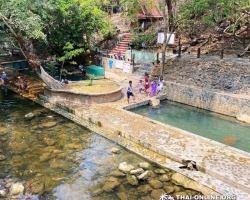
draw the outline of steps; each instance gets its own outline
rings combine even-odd
[[[127,50],[129,49],[128,45],[132,40],[132,36],[134,35],[130,34],[126,34],[120,43],[112,50],[110,54],[117,55],[118,52],[120,52],[122,56],[125,56]]]

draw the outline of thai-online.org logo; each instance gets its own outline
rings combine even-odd
[[[189,196],[191,195],[184,196],[180,195],[176,195],[176,200],[237,200],[237,198],[234,194],[233,196],[227,195],[210,195],[212,196],[199,195]],[[165,193],[160,196],[159,200],[174,200],[174,197]]]

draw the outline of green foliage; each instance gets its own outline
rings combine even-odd
[[[123,7],[124,11],[125,9],[124,15],[130,22],[134,22],[137,17],[137,14],[138,12],[141,8],[139,0],[121,0],[120,2]]]
[[[56,57],[54,56],[51,61],[47,62],[44,67],[45,67],[46,70],[48,74],[55,78],[56,79],[57,79],[60,77],[58,76],[59,72],[58,67],[55,65],[57,64]]]
[[[58,59],[58,60],[62,62],[66,61],[67,60],[71,60],[72,58],[77,56],[84,52],[84,49],[82,48],[74,49],[73,45],[69,42],[67,42],[63,48],[63,53],[65,54]]]
[[[88,80],[87,86],[92,86],[93,85],[93,81],[95,77],[94,75],[90,75],[89,78],[89,82]]]
[[[110,40],[114,38],[115,36],[116,35],[117,35],[116,29],[114,25],[110,19],[108,19],[105,23],[105,25],[101,31],[102,34],[104,39],[106,40]]]
[[[70,51],[76,50],[73,54],[79,53],[78,49],[82,48],[85,50],[89,48],[89,40],[93,34],[101,30],[105,25],[104,23],[106,14],[100,9],[100,5],[101,1],[98,3],[92,0],[18,0],[0,0],[0,37],[12,41],[16,40],[13,33],[18,33],[20,32],[26,41],[43,41],[46,45],[46,51],[61,56],[64,54],[64,48],[69,41],[73,47]],[[7,22],[9,26],[5,26]],[[86,34],[86,38],[82,37]]]
[[[138,50],[142,49],[142,42],[145,42],[147,48],[147,46],[153,46],[151,45],[155,44],[155,34],[141,34],[139,35],[138,35],[134,37],[133,36],[132,42],[134,45],[134,49]]]
[[[60,71],[61,76],[66,76],[68,73],[68,71],[64,68],[63,67]]]
[[[196,28],[195,25],[198,20],[205,24],[209,26],[219,25],[220,22],[228,20],[231,21],[232,25],[230,28],[230,30],[234,31],[238,25],[244,24],[249,21],[250,17],[246,15],[246,11],[249,11],[250,7],[249,0],[243,0],[239,1],[235,0],[191,0],[185,4],[180,7],[181,14],[184,20],[182,26],[186,28],[186,29],[190,28],[189,31]]]

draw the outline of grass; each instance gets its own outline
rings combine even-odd
[[[95,93],[104,93],[113,91],[119,89],[119,85],[113,82],[105,80],[93,80],[93,85],[90,86],[88,80],[84,81],[80,81],[72,83],[65,85],[64,89],[67,90],[75,92],[90,93],[94,94]]]

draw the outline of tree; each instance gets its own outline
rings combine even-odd
[[[27,0],[0,0],[0,34],[13,43],[17,47],[18,47],[32,68],[34,68],[43,81],[50,87],[54,89],[62,88],[64,84],[54,79],[48,74],[45,71],[41,65],[40,60],[34,48],[34,42],[42,42],[46,45],[51,47],[53,51],[63,56],[63,49],[68,42],[72,43],[73,49],[71,51],[79,52],[79,48],[85,49],[89,48],[89,39],[93,33],[102,28],[102,12],[95,6],[93,6],[91,0],[35,0],[31,1]],[[86,35],[87,39],[83,40],[83,35]]]
[[[250,9],[250,5],[248,0],[240,0],[242,1],[234,0],[192,0],[180,7],[183,18],[185,18],[185,25],[186,29],[193,30],[195,30],[195,25],[198,20],[204,24],[208,26],[206,27],[220,25],[221,22],[229,20],[231,22],[226,25],[228,26],[222,31],[227,34],[231,35],[235,35],[235,31],[241,26],[246,25],[249,29]]]

